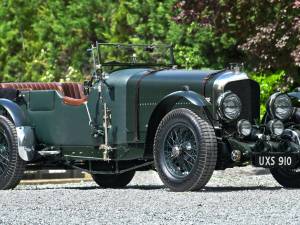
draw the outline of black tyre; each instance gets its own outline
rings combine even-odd
[[[217,159],[217,140],[213,129],[211,125],[196,114],[190,110],[182,108],[180,109],[174,109],[165,116],[160,123],[155,136],[154,145],[154,158],[155,166],[162,181],[165,185],[173,191],[194,191],[203,188],[207,183],[211,177],[215,168]]]
[[[277,167],[279,168],[271,168],[270,171],[272,175],[277,182],[284,187],[289,188],[300,188],[300,170],[298,169],[293,169],[283,168]]]
[[[23,176],[26,164],[26,162],[22,160],[19,156],[18,151],[18,143],[16,127],[14,125],[10,120],[3,116],[0,116],[0,190],[12,189],[18,185]]]
[[[92,176],[94,180],[100,187],[107,188],[121,188],[127,186],[130,182],[134,176],[135,172],[136,171],[128,171],[128,172],[120,174],[92,174]]]

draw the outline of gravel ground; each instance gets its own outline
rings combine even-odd
[[[0,191],[0,224],[11,225],[26,224],[30,225],[41,224],[134,224],[242,224],[300,224],[300,190],[289,190],[281,188],[273,179],[271,175],[267,174],[264,170],[258,170],[251,167],[230,169],[215,172],[205,190],[198,192],[175,193],[168,190],[163,186],[155,172],[138,172],[132,182],[124,189],[99,189],[94,182],[89,182],[76,184],[42,185],[37,186],[29,185],[19,185],[16,190]]]

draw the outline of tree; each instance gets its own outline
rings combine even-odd
[[[232,56],[228,54],[228,50],[231,46],[230,42],[233,41],[230,37],[229,39],[224,35],[221,39],[214,35],[210,27],[202,27],[194,22],[187,24],[179,23],[173,19],[176,14],[174,10],[174,5],[178,0],[167,0],[163,1],[151,0],[133,0],[129,1],[121,0],[118,8],[112,16],[112,30],[110,39],[119,42],[144,43],[165,43],[174,44],[175,50],[175,58],[179,66],[186,68],[200,68],[205,67],[222,68],[230,62],[232,62]]]
[[[0,40],[1,44],[0,59],[0,81],[39,81],[82,80],[84,75],[89,74],[89,65],[88,56],[85,52],[88,47],[97,40],[106,42],[139,43],[167,43],[174,44],[177,62],[180,66],[188,68],[213,67],[223,67],[225,52],[221,50],[215,41],[210,28],[203,28],[194,23],[188,25],[180,24],[173,20],[173,6],[177,0],[156,1],[152,0],[111,1],[107,0],[75,0],[71,1],[63,0],[30,0],[26,1],[18,0],[0,0],[0,17],[1,21],[0,28]]]
[[[25,1],[19,0],[1,0],[0,15],[1,22],[0,27],[0,62],[1,80],[8,81],[50,81],[64,79],[81,80],[84,74],[88,74],[88,57],[86,51],[90,44],[98,40],[105,40],[110,30],[110,16],[117,5],[117,1],[77,0],[70,1],[64,0],[50,0],[52,1],[34,0]]]
[[[185,1],[180,1],[174,6],[178,13],[175,17],[176,21],[183,23],[188,23],[195,21],[202,26],[207,26],[211,27],[217,36],[226,35],[234,40],[231,47],[233,54],[242,50],[244,54],[240,60],[245,60],[249,67],[262,71],[275,71],[283,69],[300,83],[299,75],[300,57],[300,19],[299,14],[300,5],[299,0],[255,0],[251,1],[245,0],[203,0],[199,1],[193,0],[187,0]]]

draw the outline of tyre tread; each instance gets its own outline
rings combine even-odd
[[[168,113],[162,120],[158,127],[154,140],[154,150],[155,166],[158,171],[159,175],[166,186],[175,191],[195,191],[200,189],[204,187],[207,183],[211,177],[214,171],[216,165],[217,157],[217,142],[216,138],[215,133],[212,126],[206,121],[201,118],[194,112],[188,109],[182,108],[178,109],[175,109]],[[186,115],[190,115],[193,119],[196,124],[200,127],[201,131],[201,151],[205,152],[203,160],[201,157],[200,161],[193,177],[195,179],[186,180],[186,184],[179,187],[174,187],[168,180],[167,176],[163,172],[159,166],[157,160],[158,160],[156,156],[159,150],[157,147],[162,128],[171,120],[177,117],[183,116]]]
[[[3,190],[12,189],[16,187],[19,183],[23,176],[25,169],[26,165],[25,161],[21,159],[18,153],[18,140],[16,128],[14,124],[7,118],[3,116],[0,116],[0,124],[3,126],[8,126],[5,128],[8,128],[10,132],[12,140],[11,141],[11,149],[10,149],[12,152],[11,159],[9,167],[7,174],[9,178],[5,183],[1,182],[0,183],[0,189]]]

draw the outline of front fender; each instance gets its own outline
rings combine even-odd
[[[211,114],[208,109],[207,106],[211,104],[204,98],[204,97],[197,93],[196,92],[187,90],[188,91],[177,91],[170,94],[164,97],[156,107],[154,110],[153,114],[165,113],[169,111],[173,108],[176,103],[183,99],[184,99],[193,105],[199,108],[204,110],[208,117],[209,118],[211,118]]]
[[[145,157],[152,157],[153,155],[153,143],[156,131],[159,124],[165,115],[170,111],[171,111],[175,104],[181,100],[184,99],[189,102],[193,105],[202,110],[206,113],[206,118],[202,119],[209,119],[210,121],[209,122],[213,125],[211,118],[211,114],[208,109],[208,107],[210,104],[204,97],[193,91],[185,90],[187,91],[178,91],[171,93],[167,95],[158,103],[153,111],[152,110],[151,116],[148,123],[148,127],[146,136]]]
[[[197,93],[193,91],[176,91],[164,97],[160,103],[161,104],[170,104],[173,106],[177,102],[182,99],[186,99],[188,101],[192,104],[199,107],[203,107],[208,105],[209,104],[205,98]]]

